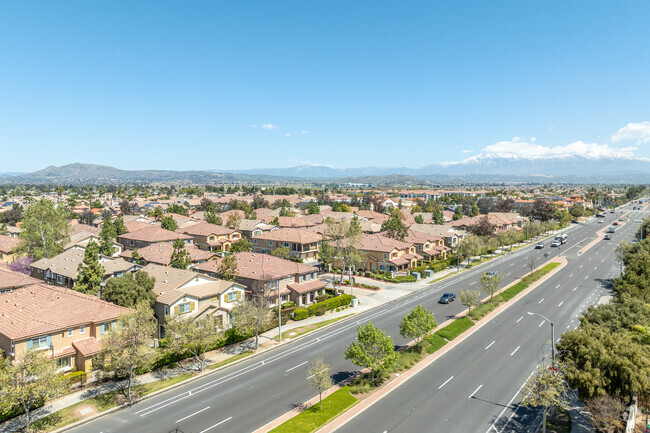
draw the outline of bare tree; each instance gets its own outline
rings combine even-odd
[[[536,262],[535,257],[532,252],[531,253],[528,258],[528,263],[530,270],[530,274],[532,275],[535,265]]]
[[[480,279],[481,289],[490,295],[490,301],[492,301],[493,295],[498,289],[500,282],[504,275],[499,273],[493,274],[487,273],[483,273]]]
[[[204,356],[207,350],[224,337],[214,315],[208,315],[195,320],[191,317],[187,317],[180,315],[170,317],[167,321],[166,330],[167,337],[171,342],[171,347],[178,352],[188,352],[194,357],[198,365],[199,371],[203,371],[205,364]]]
[[[623,426],[622,415],[625,410],[625,405],[620,399],[607,395],[592,398],[585,401],[585,404],[591,415],[592,422],[598,431],[613,433],[619,431]]]
[[[476,290],[462,290],[460,299],[462,304],[468,307],[468,317],[471,316],[471,308],[479,305],[480,301],[480,293]]]
[[[322,410],[322,393],[333,386],[334,384],[330,374],[330,366],[324,362],[323,358],[318,358],[311,363],[308,371],[311,387],[319,392],[319,402],[320,410]]]
[[[270,324],[271,320],[270,310],[262,298],[255,298],[251,301],[243,299],[237,304],[233,310],[233,327],[243,333],[250,333],[255,335],[255,350],[257,350],[259,343],[259,333],[263,330]]]

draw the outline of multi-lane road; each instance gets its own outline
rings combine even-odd
[[[614,246],[624,238],[630,238],[638,225],[630,222],[616,233],[613,241],[603,241],[580,256],[577,249],[595,239],[597,231],[621,216],[620,212],[607,215],[604,225],[593,222],[576,225],[567,230],[569,241],[560,248],[549,248],[550,240],[545,241],[546,249],[533,250],[532,245],[432,285],[413,294],[337,323],[327,328],[143,401],[133,406],[99,418],[69,431],[76,432],[166,432],[178,428],[186,433],[229,432],[252,432],[316,395],[307,382],[308,363],[319,356],[330,364],[338,382],[357,372],[359,368],[342,358],[345,348],[356,336],[356,328],[370,320],[391,335],[399,346],[408,342],[399,335],[399,321],[415,306],[420,304],[433,311],[439,324],[464,310],[459,302],[440,306],[437,301],[442,292],[481,287],[477,279],[487,270],[503,273],[502,286],[524,276],[529,270],[528,257],[534,253],[538,265],[560,253],[569,259],[569,264],[561,271],[442,357],[427,369],[342,427],[343,431],[487,431],[495,421],[497,431],[502,431],[503,424],[513,415],[506,428],[510,429],[533,416],[520,409],[513,414],[512,403],[518,401],[518,389],[547,351],[544,344],[550,335],[549,324],[541,324],[541,318],[525,314],[530,310],[555,320],[557,339],[561,330],[576,326],[579,312],[597,300],[603,292],[601,281],[615,273]],[[641,218],[640,212],[631,212],[631,219]]]

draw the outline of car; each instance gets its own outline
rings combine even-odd
[[[603,220],[599,220],[596,222],[600,223],[603,223]]]
[[[578,224],[579,223],[577,219],[573,219],[571,222],[571,223],[576,224]]]
[[[488,271],[484,273],[487,275],[492,276],[496,276],[498,273],[495,271]]]
[[[554,240],[551,244],[550,246],[553,247],[559,247],[561,244],[561,242],[557,240]]]
[[[603,218],[605,217],[604,214],[599,213],[595,215],[597,216],[595,217],[599,218]]]
[[[619,221],[623,222],[624,220],[624,218],[619,218]]]
[[[455,294],[453,293],[444,293],[441,297],[438,302],[442,304],[449,304],[449,303],[454,301],[455,299]]]
[[[643,221],[639,220],[634,220],[635,223],[640,223]]]
[[[620,224],[616,221],[615,220],[612,224],[615,226],[619,225]]]
[[[610,235],[605,235],[604,240],[611,240],[611,239]]]
[[[542,242],[540,242],[535,245],[535,249],[543,249],[544,247],[544,243]]]

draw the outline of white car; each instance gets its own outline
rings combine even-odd
[[[561,242],[556,240],[554,240],[551,244],[550,246],[553,247],[559,247],[561,244]]]

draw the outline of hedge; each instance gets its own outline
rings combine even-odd
[[[343,294],[342,295],[313,304],[305,308],[297,308],[294,312],[293,320],[296,321],[304,319],[311,316],[324,314],[328,310],[333,310],[341,306],[346,306],[350,304],[352,300],[352,295]]]

